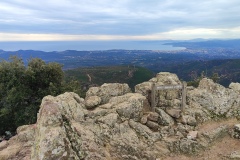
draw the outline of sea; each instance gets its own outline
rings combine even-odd
[[[0,42],[0,49],[6,51],[30,50],[35,50],[51,52],[52,51],[57,51],[74,50],[83,51],[104,50],[120,49],[129,50],[179,50],[186,49],[183,47],[174,47],[171,45],[165,45],[166,43],[170,43],[173,41],[26,41],[14,42],[10,41],[12,42]]]

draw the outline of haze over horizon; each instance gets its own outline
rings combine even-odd
[[[13,41],[101,41],[105,40],[109,41],[114,40],[164,40],[168,39],[177,40],[185,40],[199,38],[235,39],[240,38],[240,1],[238,0],[182,0],[161,0],[163,1],[153,0],[146,1],[140,0],[115,0],[117,1],[103,0],[88,1],[78,0],[44,0],[40,1],[22,0],[2,0],[0,3],[0,41],[4,42]]]

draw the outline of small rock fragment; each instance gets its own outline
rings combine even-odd
[[[181,114],[181,110],[177,109],[167,109],[166,111],[171,117],[176,118],[180,118]]]
[[[196,139],[198,135],[198,131],[190,131],[187,136],[188,139],[192,140],[196,140]]]
[[[158,131],[159,126],[158,123],[152,122],[154,121],[147,121],[146,125],[151,129],[154,131]]]
[[[150,112],[147,118],[147,119],[151,121],[158,122],[159,115],[155,112]]]
[[[144,115],[141,119],[140,123],[141,121],[141,124],[146,124],[148,119],[148,115]]]

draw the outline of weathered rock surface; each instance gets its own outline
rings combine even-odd
[[[101,102],[101,98],[97,96],[90,96],[86,98],[85,101],[85,105],[87,109],[92,109],[98,106]]]
[[[196,140],[198,133],[198,131],[190,131],[187,136],[187,138],[192,140]]]
[[[233,131],[234,129],[233,137],[239,139],[240,139],[240,124],[235,124],[237,125],[234,125]]]
[[[86,98],[90,97],[91,96],[97,96],[101,98],[101,104],[104,104],[108,102],[112,97],[119,96],[123,95],[127,93],[130,93],[131,91],[130,87],[126,84],[112,83],[113,84],[106,83],[99,87],[93,87],[88,90],[86,94]]]
[[[149,101],[149,102],[151,101],[150,96],[151,98],[151,94],[152,84],[154,83],[159,86],[160,85],[180,85],[181,83],[176,74],[174,74],[167,72],[161,72],[157,74],[155,78],[150,79],[149,82],[144,82],[135,86],[135,91],[136,93],[140,93],[145,96]],[[179,90],[171,90],[163,91],[161,90],[156,92],[156,97],[155,104],[156,102],[156,107],[178,107],[179,109],[180,105],[180,101],[181,97],[180,95],[181,91]]]
[[[170,124],[170,126],[174,124],[174,122],[173,118],[169,115],[163,110],[159,108],[156,108],[156,111],[159,115],[159,124],[166,126],[169,126]]]
[[[232,160],[239,160],[240,158],[240,151],[235,151],[231,153],[228,158]]]
[[[28,125],[22,126],[17,129],[17,135],[13,137],[8,141],[4,141],[0,143],[0,160],[10,160],[8,159],[15,160],[21,160],[19,159],[26,160],[30,160],[31,158],[31,147],[32,147],[34,143],[34,139],[35,135],[36,126],[35,124],[33,125]]]
[[[176,118],[180,118],[181,114],[181,110],[179,109],[166,109],[166,111],[171,117]]]
[[[229,88],[234,90],[235,91],[236,91],[240,93],[240,83],[234,83],[232,82],[229,86]]]
[[[222,125],[224,126],[221,126],[215,129],[211,132],[205,132],[203,135],[207,137],[209,140],[209,142],[212,142],[218,138],[223,136],[225,136],[223,135],[228,133],[228,126],[226,125]]]
[[[199,87],[193,90],[189,91],[188,96],[188,101],[189,105],[193,108],[201,108],[210,114],[211,118],[218,117],[226,117],[239,116],[240,112],[240,94],[233,90],[226,88],[218,84],[213,82],[212,80],[205,78],[200,81],[199,86]]]
[[[131,93],[130,89],[128,85],[115,83],[111,84],[105,84],[99,87],[91,87],[87,93],[85,100],[74,93],[65,93],[56,97],[48,96],[44,97],[41,104],[36,124],[30,125],[22,126],[17,129],[17,135],[13,137],[8,141],[4,141],[0,143],[0,160],[11,159],[29,159],[38,160],[57,159],[61,160],[66,159],[107,160],[114,159],[139,159],[150,160],[161,159],[175,153],[179,154],[192,155],[196,154],[209,147],[215,142],[228,134],[232,126],[224,125],[220,125],[211,130],[200,132],[197,129],[206,122],[222,118],[235,117],[239,117],[240,109],[240,102],[239,91],[234,83],[230,88],[226,88],[208,79],[203,79],[198,88],[188,90],[187,95],[187,104],[185,112],[181,111],[180,106],[181,92],[178,90],[158,91],[155,101],[156,105],[154,113],[150,106],[149,96],[151,92],[151,87],[154,82],[157,85],[171,85],[182,84],[175,74],[164,72],[158,74],[156,77],[135,87],[136,93]],[[238,138],[240,133],[240,127],[236,124],[234,131],[235,138]],[[232,154],[228,157],[236,158],[240,154]]]

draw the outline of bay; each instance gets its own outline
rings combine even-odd
[[[134,50],[163,50],[167,51],[172,50],[177,50],[186,49],[182,47],[174,47],[170,45],[164,45],[164,44],[172,41],[21,41],[19,42],[0,42],[0,49],[7,51],[28,50],[52,51],[56,51],[75,50],[81,51],[86,50],[86,51],[97,50],[108,50],[115,49]]]

